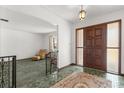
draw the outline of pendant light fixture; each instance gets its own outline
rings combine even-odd
[[[86,11],[84,10],[83,9],[83,5],[81,5],[81,9],[79,13],[79,18],[81,21],[84,20],[84,19],[86,15]]]

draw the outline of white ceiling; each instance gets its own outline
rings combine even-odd
[[[56,26],[36,16],[26,15],[28,14],[23,13],[23,11],[20,11],[19,7],[18,9],[18,5],[14,6],[13,7],[13,8],[9,10],[9,8],[7,8],[4,6],[0,6],[0,17],[3,18],[1,17],[8,19],[9,21],[8,23],[4,23],[3,21],[3,26],[11,28],[14,27],[15,29],[19,29],[18,28],[22,30],[31,32],[36,33],[46,33],[51,32],[56,30]],[[42,12],[43,10],[40,8],[44,8],[45,10],[45,11],[49,11],[49,12],[54,14],[62,18],[71,22],[77,22],[75,21],[79,20],[78,16],[80,9],[80,5],[43,5],[39,5],[38,7],[36,6],[31,7],[36,9],[37,11]],[[97,17],[103,15],[121,10],[124,10],[124,6],[122,5],[85,5],[84,8],[85,9],[87,13],[86,18],[88,19]],[[19,6],[21,9],[25,10],[25,7],[21,6]],[[29,8],[30,11],[33,11],[31,10],[33,9]],[[36,15],[40,16],[37,14],[36,14]],[[15,10],[17,11],[14,11]]]
[[[3,22],[1,21],[2,24],[0,25],[5,28],[19,29],[17,30],[27,31],[35,33],[47,33],[51,32],[56,31],[56,26],[49,23],[39,18],[32,16],[28,15],[18,12],[13,11],[5,8],[1,8],[0,6],[0,18],[4,18],[10,21],[8,22]]]
[[[74,22],[78,20],[79,20],[78,17],[78,16],[80,9],[80,5],[46,5],[48,6],[43,6],[50,10],[54,12],[54,14],[55,14],[63,18],[72,22]],[[86,18],[94,18],[102,15],[106,15],[106,14],[118,11],[124,9],[124,5],[85,5],[82,7],[86,10],[86,14],[87,12]]]

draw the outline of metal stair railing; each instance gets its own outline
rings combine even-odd
[[[16,88],[16,56],[3,56],[1,57],[0,58],[0,88]]]

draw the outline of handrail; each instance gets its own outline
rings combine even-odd
[[[13,87],[11,88],[16,88],[16,56],[14,55],[12,56],[4,56],[0,57],[0,75],[1,73],[0,78],[0,87],[4,88],[5,87],[9,87],[7,88]],[[11,79],[11,75],[12,73],[12,77]],[[12,71],[11,69],[12,67]],[[10,84],[11,83],[13,84]]]

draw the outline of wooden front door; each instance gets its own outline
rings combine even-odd
[[[88,27],[84,28],[84,66],[92,68],[94,68],[106,71],[106,24],[101,24],[103,25],[98,25],[90,27]]]

